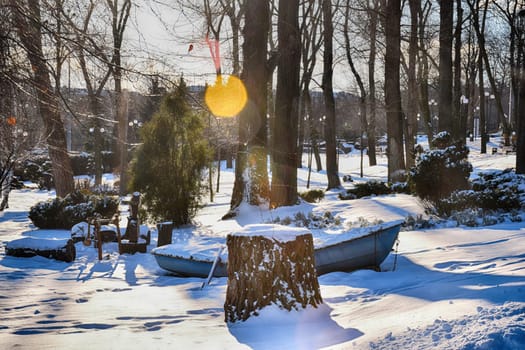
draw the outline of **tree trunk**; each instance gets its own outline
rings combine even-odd
[[[463,14],[463,10],[461,6],[461,0],[456,0],[456,24],[454,36],[454,71],[453,94],[453,109],[452,132],[452,138],[466,144],[466,113],[464,112],[462,95],[461,90],[462,85],[461,76],[462,36]]]
[[[432,117],[429,105],[430,98],[429,97],[429,88],[428,84],[429,78],[429,70],[428,53],[425,48],[425,38],[427,35],[426,31],[429,14],[432,6],[428,6],[423,9],[419,6],[419,42],[420,58],[418,66],[419,99],[421,115],[428,140],[429,146],[432,147],[433,134],[432,127]]]
[[[368,103],[369,113],[368,142],[368,148],[369,165],[373,166],[377,165],[376,150],[376,94],[375,71],[375,67],[377,51],[377,35],[378,13],[379,4],[378,4],[377,0],[373,0],[374,8],[369,9],[368,12],[370,28],[370,50],[368,60],[368,72],[369,94]]]
[[[368,132],[369,128],[367,120],[367,110],[366,105],[368,97],[363,81],[359,73],[356,68],[351,54],[350,39],[348,31],[349,29],[349,18],[350,0],[347,0],[345,12],[345,18],[343,31],[345,42],[345,50],[348,63],[351,69],[353,75],[358,85],[360,91],[359,104],[359,111],[360,121],[361,139],[360,141],[362,145],[361,150],[361,177],[363,177],[363,150],[364,146],[363,137],[365,133],[368,138]],[[374,146],[374,152],[375,150],[375,144]],[[369,149],[370,152],[370,146]]]
[[[326,119],[325,126],[326,156],[326,167],[328,182],[328,189],[340,188],[341,184],[338,173],[337,155],[336,151],[335,114],[335,101],[333,91],[333,30],[332,5],[330,0],[322,0],[323,24],[323,35],[324,41],[322,86],[325,104]]]
[[[272,304],[289,311],[303,309],[309,305],[315,307],[322,303],[315,265],[312,235],[304,230],[299,231],[280,238],[273,236],[274,226],[263,227],[257,232],[240,233],[228,235],[227,239],[228,253],[228,283],[224,308],[226,322],[246,321],[250,316],[256,316],[263,308]]]
[[[31,64],[33,72],[33,84],[36,89],[40,113],[44,123],[49,155],[52,165],[52,171],[56,189],[57,196],[64,197],[74,190],[73,173],[69,156],[67,152],[67,145],[63,122],[60,117],[58,99],[51,84],[50,77],[50,73],[44,55],[42,45],[41,17],[40,12],[40,2],[37,0],[32,0],[27,3],[22,4],[18,1],[12,0],[15,16],[15,22],[20,34],[20,38],[25,51]]]
[[[113,66],[112,70],[115,84],[116,104],[116,116],[118,125],[116,141],[117,147],[114,148],[118,161],[120,173],[120,179],[119,194],[122,196],[127,193],[127,167],[128,163],[127,140],[128,120],[127,105],[126,107],[127,94],[123,94],[121,85],[122,77],[122,58],[121,51],[125,28],[130,14],[131,6],[131,0],[124,0],[119,10],[119,0],[106,0],[108,6],[111,12],[112,16],[113,52],[112,62]]]
[[[268,28],[269,20],[269,4],[264,1],[251,1],[246,4],[243,51],[244,58],[242,78],[247,90],[249,102],[240,114],[239,123],[239,147],[236,164],[236,175],[232,197],[230,214],[237,208],[246,197],[249,203],[255,205],[261,204],[269,199],[269,186],[267,166],[267,82],[268,78],[267,59],[267,51],[268,31],[263,28]],[[246,175],[248,179],[248,184],[243,180]]]
[[[403,144],[403,118],[401,104],[400,81],[400,32],[401,4],[401,0],[388,0],[385,12],[387,14],[386,19],[385,87],[385,97],[387,124],[388,144],[388,179],[392,182],[398,181],[405,170]]]
[[[451,135],[453,132],[452,98],[453,88],[452,51],[453,35],[453,0],[440,0],[440,30],[439,41],[440,45],[439,50],[439,113],[439,127],[440,131],[448,131]]]
[[[409,0],[411,25],[410,28],[409,51],[408,76],[408,98],[406,102],[407,104],[406,147],[406,166],[408,170],[415,165],[415,145],[416,141],[418,124],[417,125],[418,94],[416,70],[417,62],[418,40],[418,18],[420,2],[419,0]]]
[[[271,201],[271,208],[292,205],[297,204],[297,127],[299,119],[298,106],[300,92],[299,85],[299,78],[301,51],[301,43],[298,20],[299,0],[290,0],[279,2],[279,14],[278,27],[279,49],[276,101],[276,110],[274,123],[272,131],[273,143],[272,170]]]

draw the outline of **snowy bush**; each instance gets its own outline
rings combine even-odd
[[[307,202],[312,203],[318,202],[322,199],[324,198],[324,191],[320,189],[315,189],[300,193],[299,194],[300,197]]]
[[[421,154],[418,158],[416,166],[409,171],[409,185],[418,196],[424,199],[435,201],[448,196],[455,190],[461,190],[469,188],[469,184],[468,180],[473,167],[467,160],[469,150],[465,145],[458,143],[440,149],[433,149]],[[439,133],[443,134],[438,143],[441,146],[445,145],[446,133]]]
[[[94,174],[94,155],[84,152],[80,152],[82,153],[74,154],[70,155],[71,163],[74,176],[75,175],[79,175]]]
[[[434,203],[435,209],[440,216],[449,217],[456,220],[460,224],[471,226],[477,226],[487,224],[493,224],[501,220],[502,213],[510,213],[509,220],[516,221],[520,218],[512,213],[522,209],[525,198],[525,176],[516,174],[510,169],[501,171],[496,171],[485,173],[480,173],[477,178],[471,181],[471,190],[465,190],[455,191],[445,198],[438,199]]]
[[[51,190],[54,186],[54,184],[52,175],[51,162],[47,153],[36,153],[22,162],[15,168],[14,173],[17,177],[23,181],[30,181],[38,185],[40,189],[46,189]]]
[[[117,197],[113,197],[90,194],[85,194],[79,191],[75,191],[64,198],[55,198],[46,202],[40,202],[30,208],[29,217],[36,227],[49,229],[53,228],[64,229],[69,229],[74,225],[85,220],[96,213],[104,217],[112,217],[117,210],[119,202]]]
[[[353,199],[376,195],[390,194],[392,191],[386,183],[379,181],[375,180],[371,180],[363,183],[356,183],[352,189],[348,189],[345,193],[340,193],[339,198],[343,200]]]
[[[336,227],[341,225],[342,221],[340,217],[333,215],[330,211],[326,211],[321,215],[311,212],[306,215],[302,212],[295,213],[293,218],[287,216],[282,219],[279,217],[277,217],[271,221],[271,223],[283,225],[288,226],[293,224],[298,227],[303,227],[311,229],[319,229],[331,227]]]

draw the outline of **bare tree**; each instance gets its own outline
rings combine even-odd
[[[278,35],[279,41],[279,50],[277,84],[276,101],[276,114],[272,133],[274,142],[272,164],[271,207],[283,206],[296,204],[297,200],[297,131],[299,120],[298,108],[300,91],[299,80],[301,53],[301,42],[300,31],[298,22],[299,0],[279,1]]]
[[[269,186],[267,166],[267,84],[269,70],[267,66],[267,51],[269,16],[269,4],[265,1],[250,1],[246,3],[243,51],[243,71],[241,77],[246,87],[249,98],[248,104],[239,115],[239,149],[237,153],[235,184],[232,195],[230,215],[234,215],[235,209],[245,200],[251,204],[260,204],[266,202],[269,198]]]
[[[333,28],[332,5],[331,0],[322,0],[323,26],[323,41],[324,45],[323,58],[323,73],[322,86],[325,104],[326,120],[325,126],[326,156],[326,167],[328,182],[328,189],[339,188],[341,184],[338,173],[338,169],[336,147],[335,120],[335,102],[333,88]]]
[[[452,54],[453,32],[453,0],[442,0],[440,3],[440,9],[439,62],[439,128],[452,134],[453,126],[452,128],[453,120],[452,109],[453,77]]]
[[[393,182],[399,179],[405,168],[403,145],[403,116],[401,104],[400,81],[400,34],[401,4],[401,0],[387,0],[385,10],[385,23],[386,41],[385,64],[385,100],[387,120],[388,148],[388,179]]]
[[[410,32],[409,41],[408,80],[408,92],[406,120],[407,127],[406,144],[406,164],[408,170],[415,165],[415,141],[417,134],[417,124],[418,94],[416,68],[417,66],[418,40],[418,24],[420,1],[418,0],[409,0],[410,14]]]
[[[19,32],[21,44],[25,51],[33,71],[32,84],[36,90],[40,111],[45,127],[45,136],[52,165],[53,176],[55,183],[57,196],[63,197],[73,191],[74,187],[71,163],[68,153],[64,128],[60,115],[58,97],[51,83],[50,70],[43,49],[42,26],[40,0],[19,1],[11,0],[11,5],[14,11],[14,22]]]
[[[131,0],[125,0],[121,3],[119,9],[119,0],[105,0],[111,14],[111,26],[113,42],[113,49],[112,58],[110,65],[114,81],[116,118],[118,125],[117,146],[115,149],[119,159],[120,179],[119,194],[124,196],[127,192],[128,148],[127,136],[128,122],[128,117],[126,112],[125,103],[126,96],[122,91],[122,77],[123,73],[122,60],[122,46],[124,38],[124,33],[129,18],[131,7]]]

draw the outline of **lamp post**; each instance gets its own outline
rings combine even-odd
[[[459,128],[460,126],[460,131],[466,131],[467,127],[468,115],[468,106],[469,100],[466,96],[462,95],[461,94],[460,101],[460,123]]]
[[[435,118],[437,121],[437,117],[438,116],[434,115],[434,107],[438,105],[437,101],[436,101],[433,99],[432,98],[429,102],[430,112],[429,129],[434,131],[435,133],[437,130],[437,125],[433,125]],[[430,139],[429,142],[431,141]]]

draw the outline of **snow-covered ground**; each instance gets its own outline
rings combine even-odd
[[[30,189],[12,191],[9,209],[0,214],[0,349],[250,349],[521,349],[525,348],[525,223],[508,222],[486,227],[456,227],[451,221],[432,229],[400,232],[397,255],[392,253],[382,265],[383,272],[364,270],[348,273],[330,273],[319,277],[324,304],[320,308],[288,313],[272,307],[243,323],[225,324],[223,308],[227,278],[215,278],[207,288],[201,289],[202,279],[174,277],[159,268],[152,254],[118,255],[116,244],[104,244],[104,260],[98,262],[96,249],[76,243],[77,257],[71,264],[38,257],[18,258],[5,256],[5,243],[23,237],[68,238],[69,230],[36,230],[27,217],[29,208],[38,201],[54,197],[54,193]],[[197,226],[174,231],[174,241],[201,234],[223,236],[249,224],[266,222],[289,216],[300,210],[322,214],[328,211],[342,220],[341,226],[323,229],[328,233],[337,234],[344,231],[353,222],[390,221],[423,214],[423,208],[416,198],[405,195],[389,195],[351,201],[339,201],[335,193],[329,193],[319,205],[308,204],[269,212],[258,208],[244,208],[235,220],[221,221],[220,217],[228,211],[233,179],[233,170],[222,169],[221,186],[214,203],[207,205],[197,216]],[[504,169],[515,165],[515,155],[480,155],[473,144],[471,159],[475,170]],[[350,175],[359,181],[359,155],[339,155],[341,175]],[[378,166],[364,168],[364,179],[386,179],[386,158],[380,158]],[[327,184],[324,173],[312,172],[312,186],[322,188]],[[306,183],[307,169],[300,169],[299,174],[301,191]],[[157,245],[154,231],[149,251]]]

